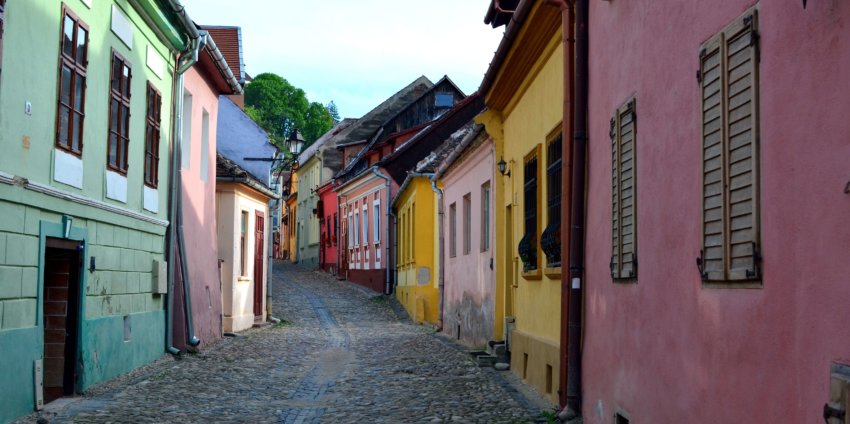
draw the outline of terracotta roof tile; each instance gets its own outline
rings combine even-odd
[[[202,29],[209,32],[225,59],[234,75],[240,83],[244,85],[246,78],[242,50],[241,28],[234,26],[201,26]]]

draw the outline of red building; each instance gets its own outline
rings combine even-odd
[[[335,275],[338,275],[339,269],[338,255],[339,239],[339,217],[338,198],[337,194],[333,189],[332,181],[330,181],[318,188],[318,194],[319,198],[317,210],[319,217],[320,244],[319,249],[319,264],[322,269]]]

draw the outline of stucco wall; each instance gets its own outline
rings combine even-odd
[[[446,253],[444,293],[445,308],[443,318],[445,331],[470,346],[482,346],[489,340],[493,340],[495,319],[502,319],[503,315],[496,312],[495,305],[494,253],[495,245],[494,206],[495,200],[493,179],[496,167],[494,159],[493,144],[488,140],[465,154],[442,178],[441,182],[445,188],[444,203],[447,207],[452,203],[463,205],[463,196],[470,194],[472,208],[471,243],[470,255],[463,254],[462,249],[454,259],[448,255],[449,227],[446,220],[443,229],[444,249]],[[484,250],[482,246],[483,192],[482,188],[485,183],[489,185],[489,225],[486,229],[489,239],[489,248]],[[463,219],[458,219],[458,235],[465,233]],[[443,217],[448,220],[448,214]]]
[[[586,280],[586,323],[583,353],[585,423],[612,423],[613,408],[624,408],[635,422],[822,422],[822,407],[828,400],[830,362],[850,362],[850,313],[847,290],[850,198],[841,192],[848,179],[850,121],[846,120],[846,93],[850,92],[850,3],[844,1],[812,0],[805,11],[800,1],[764,1],[689,2],[644,0],[623,2],[590,2],[590,122]],[[700,91],[695,77],[701,44],[754,5],[758,3],[761,45],[760,80],[760,160],[762,287],[757,289],[711,288],[702,286],[695,262],[701,248],[701,180]],[[637,243],[640,262],[637,284],[614,284],[610,278],[611,236],[611,143],[608,136],[610,115],[632,94],[637,98]]]
[[[322,174],[321,163],[317,156],[313,156],[305,163],[300,165],[297,170],[298,178],[298,211],[303,212],[296,215],[297,223],[299,230],[297,237],[298,254],[297,255],[299,263],[306,266],[317,267],[319,263],[319,230],[318,215],[312,212],[317,208],[319,197],[316,191],[319,187]]]
[[[400,192],[395,202],[396,226],[395,231],[397,235],[398,245],[396,252],[398,256],[396,297],[415,321],[436,324],[439,319],[439,269],[438,220],[436,196],[432,190],[430,180],[423,177],[417,177],[412,179],[404,191]]]
[[[267,199],[239,184],[231,183],[219,183],[216,194],[218,217],[218,254],[221,261],[223,317],[223,327],[226,332],[240,331],[251,327],[255,319],[253,306],[255,293],[254,274],[256,213],[261,212],[265,218],[264,227],[265,242],[263,248],[262,315],[255,318],[266,320],[266,279],[268,268],[268,236],[270,238]],[[244,273],[240,273],[241,247],[241,221],[243,212],[247,213],[248,218],[245,244],[246,266]]]
[[[341,232],[339,226],[341,222],[335,222],[335,217],[339,218],[338,200],[337,193],[332,190],[332,188],[326,186],[324,190],[320,195],[323,205],[323,215],[320,230],[330,239],[321,244],[321,265],[324,270],[336,274],[338,269],[338,250],[340,246],[340,238]],[[327,224],[330,219],[330,225]]]
[[[169,161],[167,157],[171,117],[172,63],[168,50],[126,2],[95,1],[90,8],[77,0],[64,3],[90,27],[82,156],[78,161],[81,171],[79,187],[55,181],[57,174],[68,170],[54,167],[59,68],[59,38],[63,3],[57,0],[8,1],[5,11],[3,67],[0,84],[0,173],[26,179],[27,185],[0,184],[0,332],[0,346],[4,352],[0,367],[9,373],[0,379],[0,422],[33,411],[35,390],[33,382],[34,359],[43,358],[43,261],[45,237],[65,237],[61,229],[63,214],[72,219],[72,237],[84,243],[81,288],[79,361],[81,365],[76,390],[80,390],[151,361],[164,353],[164,320],[162,296],[151,294],[152,263],[163,259]],[[106,137],[112,48],[132,64],[130,137],[125,201],[106,198]],[[143,165],[146,109],[145,96],[148,81],[162,94],[162,136],[160,140],[159,189],[153,193],[159,209],[152,211],[143,209]],[[131,22],[132,48],[124,44],[110,29],[113,4]],[[162,78],[149,67],[148,53],[154,61],[161,61]],[[125,341],[124,317],[131,323],[130,340]],[[24,109],[26,102],[33,106],[28,114]]]
[[[346,251],[345,263],[348,269],[356,272],[350,272],[347,278],[351,281],[374,288],[378,287],[376,280],[377,272],[359,272],[380,270],[382,275],[390,262],[387,251],[389,244],[387,233],[387,196],[385,180],[377,177],[370,171],[351,181],[337,191],[342,210],[340,217],[341,222],[345,219],[346,223],[343,227],[346,231],[347,237],[353,237],[353,229],[348,226],[348,217],[356,214],[359,218],[362,213],[364,205],[368,205],[369,221],[368,243],[364,243],[361,236],[359,245],[349,246],[348,238],[344,238],[340,241],[341,245]],[[374,224],[373,210],[375,200],[379,203],[380,217],[380,239],[378,243],[374,243]],[[359,230],[362,234],[362,218],[360,218]],[[398,190],[393,182],[390,190]]]
[[[184,125],[190,124],[190,132],[183,131],[184,136],[189,134],[189,140],[184,140],[181,145],[189,144],[189,149],[182,154],[188,154],[188,167],[181,167],[183,226],[186,239],[186,257],[189,276],[191,307],[195,334],[201,341],[202,346],[221,338],[221,291],[218,270],[218,254],[216,248],[198,248],[202,246],[217,246],[215,212],[215,192],[216,134],[219,96],[193,66],[184,75],[184,92],[192,95],[191,111],[186,104],[183,112]],[[174,346],[186,347],[185,337],[180,327],[175,333]],[[181,290],[179,298],[175,297],[175,302],[184,303]],[[176,284],[182,284],[182,278],[176,278]]]

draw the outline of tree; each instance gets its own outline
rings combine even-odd
[[[302,134],[305,139],[305,145],[308,145],[320,137],[333,127],[334,121],[327,108],[320,103],[316,102],[311,102],[306,112],[304,125],[302,127]]]
[[[327,105],[327,109],[331,117],[333,118],[334,124],[338,124],[341,120],[337,107],[332,99]]]
[[[245,112],[268,133],[274,144],[285,151],[284,142],[295,128],[300,129],[305,139],[305,147],[313,142],[333,126],[333,122],[328,111],[319,103],[310,103],[303,90],[293,86],[285,79],[273,73],[263,73],[256,76],[245,88]]]

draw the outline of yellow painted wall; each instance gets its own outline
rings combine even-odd
[[[394,210],[397,218],[398,250],[398,282],[396,292],[396,297],[416,322],[427,322],[435,325],[439,319],[438,303],[439,299],[439,276],[438,215],[436,197],[428,178],[415,177],[407,187],[400,194]]]
[[[558,350],[560,345],[561,291],[560,269],[545,269],[545,256],[539,245],[539,236],[548,222],[546,202],[546,163],[547,159],[546,144],[552,135],[560,130],[563,114],[563,49],[560,30],[550,41],[549,46],[535,64],[519,90],[504,111],[488,110],[476,119],[485,126],[494,141],[496,157],[508,162],[509,176],[496,175],[495,223],[496,227],[496,257],[497,316],[515,317],[515,326],[511,335],[512,370],[545,394],[552,402],[557,402]],[[523,275],[517,247],[524,233],[524,159],[533,149],[538,149],[538,249],[539,271],[536,275]],[[507,333],[502,322],[497,321],[494,335]],[[507,211],[510,206],[510,219]]]

